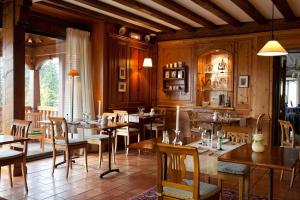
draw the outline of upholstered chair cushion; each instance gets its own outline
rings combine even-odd
[[[108,140],[109,136],[107,135],[100,134],[98,135],[92,135],[89,137],[85,139],[92,140]]]
[[[69,139],[69,145],[78,145],[87,143],[87,141],[86,140],[74,139]],[[60,145],[66,145],[65,142],[65,140],[56,140],[55,144]]]
[[[40,131],[28,131],[28,135],[39,135],[44,133]]]
[[[16,158],[23,156],[23,152],[13,150],[7,149],[4,149],[0,150],[0,161],[2,160],[6,160]]]
[[[220,172],[233,174],[242,175],[248,174],[250,169],[248,165],[226,162],[219,161],[218,164],[218,171]]]
[[[216,194],[221,190],[218,186],[210,184],[204,182],[200,182],[199,187],[200,199],[205,199],[215,195]],[[188,191],[174,188],[170,187],[164,187],[163,190],[163,194],[169,196],[170,196],[181,199],[192,199],[193,195],[193,193]],[[187,185],[193,185],[193,180],[183,179],[184,183],[185,181]]]

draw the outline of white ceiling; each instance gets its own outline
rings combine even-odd
[[[224,20],[212,13],[198,5],[190,0],[172,0],[190,10],[196,14],[208,20],[217,25],[223,25],[228,24]],[[224,10],[236,19],[242,22],[253,22],[254,20],[247,14],[230,0],[210,0],[215,4]],[[157,10],[166,14],[176,19],[186,23],[192,26],[197,28],[203,26],[171,10],[156,3],[151,0],[135,0],[138,2],[146,5]],[[171,28],[176,30],[180,30],[180,27],[178,27],[162,20],[151,16],[142,12],[118,3],[112,0],[97,0],[113,6],[117,7],[128,12],[135,14]],[[82,7],[83,7],[105,15],[106,15],[131,23],[135,25],[144,27],[157,32],[160,32],[160,30],[135,21],[124,18],[112,13],[106,12],[101,10],[78,2],[74,0],[62,0]],[[270,19],[272,18],[272,0],[248,0],[265,18]],[[296,16],[300,18],[300,0],[287,0],[291,8]],[[280,19],[284,18],[280,12],[275,5],[274,14],[274,19]]]

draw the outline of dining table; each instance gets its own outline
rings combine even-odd
[[[268,169],[269,173],[269,184],[268,199],[271,200],[273,199],[273,173],[274,169],[279,170],[291,170],[296,166],[299,159],[299,150],[295,148],[291,148],[276,146],[265,146],[265,150],[260,153],[253,152],[250,144],[246,144],[248,145],[243,145],[231,151],[227,152],[218,158],[219,161],[222,161],[235,163],[246,164],[250,166],[255,166],[264,168]]]
[[[128,126],[128,123],[114,122],[110,122],[105,124],[101,124],[96,121],[91,121],[93,122],[82,122],[77,125],[77,128],[88,129],[94,130],[98,132],[104,131],[105,132],[108,134],[108,156],[109,154],[108,163],[108,169],[102,173],[100,174],[100,178],[102,178],[106,175],[112,172],[119,172],[119,169],[117,168],[112,169],[111,156],[111,147],[112,143],[111,141],[113,133],[115,130],[123,127]],[[83,138],[83,139],[87,139],[88,138]],[[84,135],[82,136],[84,137]]]
[[[145,113],[143,114],[136,113],[132,114],[129,114],[128,119],[129,122],[132,123],[137,123],[142,134],[142,140],[145,140],[146,138],[146,132],[144,128],[144,125],[148,123],[150,123],[150,130],[152,130],[152,123],[153,123],[155,119],[159,118],[160,116],[159,114],[155,114]]]

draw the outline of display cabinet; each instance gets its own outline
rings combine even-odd
[[[232,107],[233,93],[233,73],[232,56],[229,52],[221,50],[214,50],[209,52],[208,52],[201,55],[198,60],[198,87],[197,104],[202,107],[221,108],[228,108]]]
[[[188,79],[187,78],[188,75],[187,68],[188,70],[187,66],[185,66],[183,62],[179,61],[178,62],[167,64],[163,67],[163,90],[165,93],[180,92],[186,92],[188,91],[187,82]]]

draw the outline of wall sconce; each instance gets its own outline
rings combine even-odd
[[[144,68],[151,68],[152,66],[152,59],[150,58],[144,58],[143,65]]]

